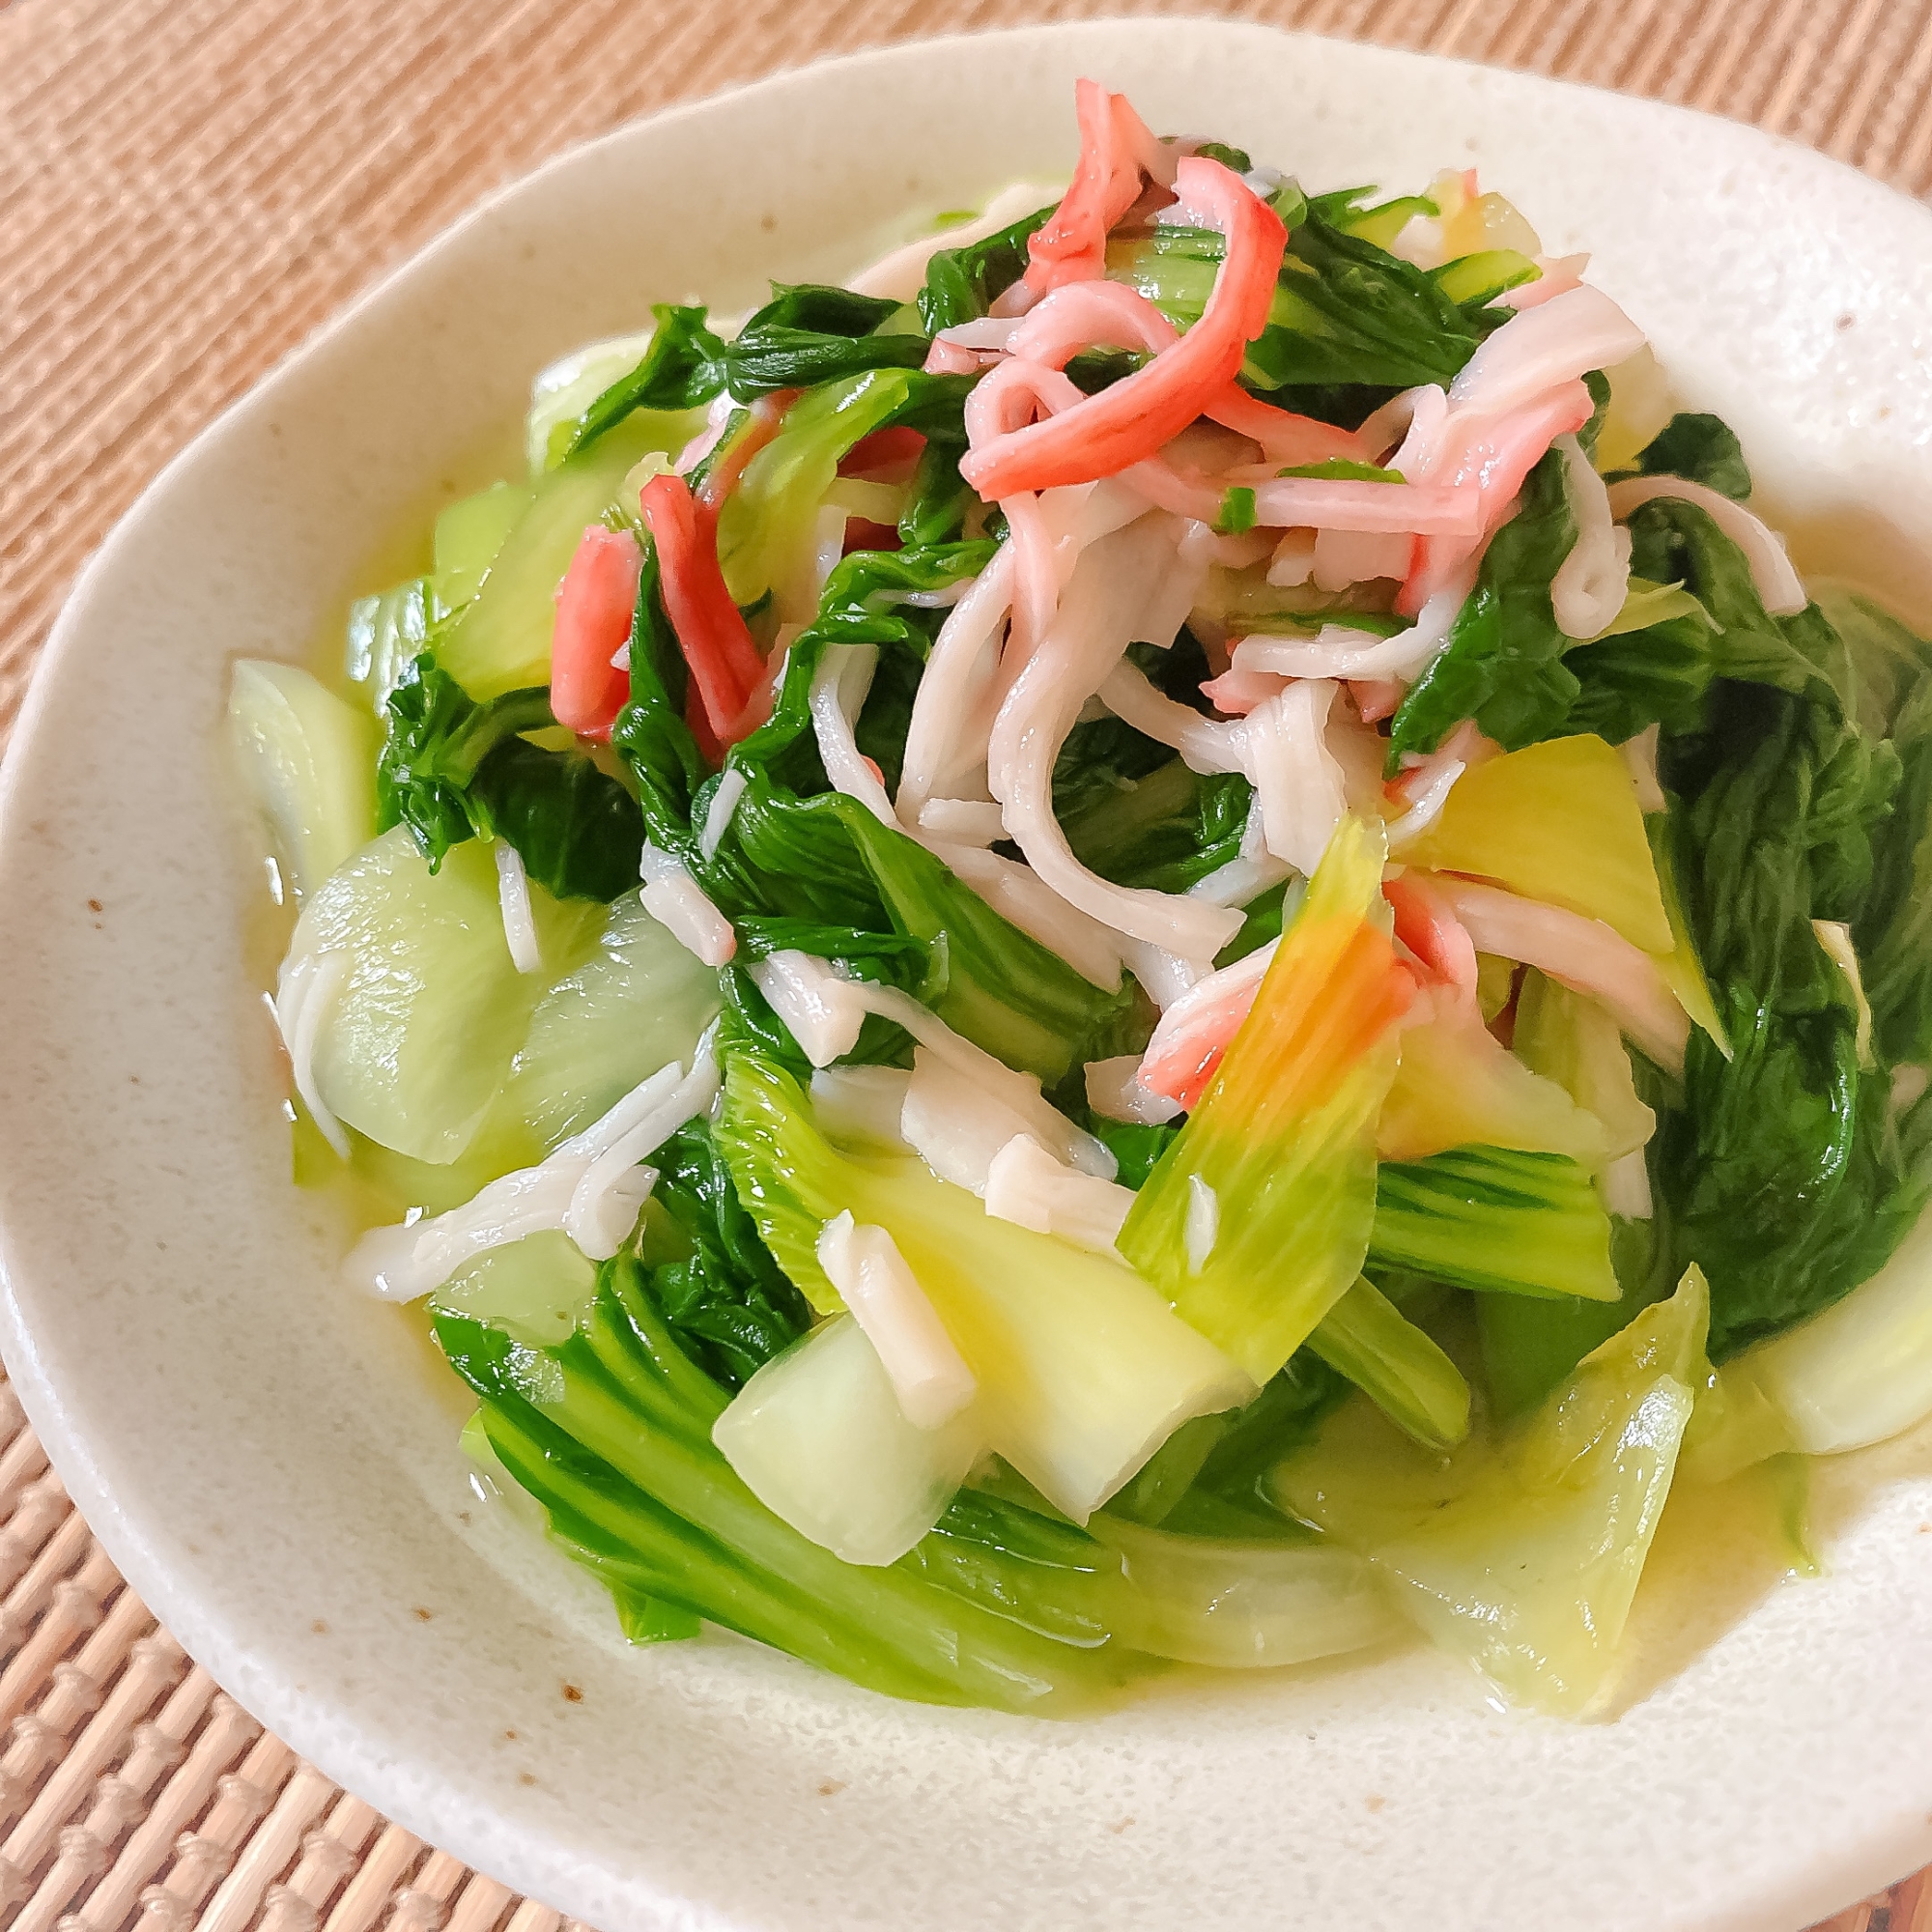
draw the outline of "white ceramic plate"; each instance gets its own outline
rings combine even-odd
[[[1932,543],[1932,225],[1923,210],[1810,153],[1719,122],[1525,77],[1236,26],[1139,21],[905,46],[785,77],[615,133],[495,199],[328,328],[173,463],[95,560],[60,623],[6,770],[0,863],[0,1185],[6,1360],[67,1485],[131,1582],[234,1694],[330,1775],[456,1855],[604,1928],[1362,1927],[1794,1927],[1932,1856],[1932,1454],[1911,1444],[1824,1486],[1831,1578],[1776,1590],[1742,1557],[1717,1561],[1720,1589],[1640,1616],[1638,1699],[1616,1723],[1575,1728],[1489,1709],[1473,1683],[1423,1651],[1165,1693],[1104,1720],[1065,1725],[893,1705],[732,1639],[629,1652],[597,1590],[470,1493],[454,1436],[465,1404],[401,1317],[334,1286],[335,1235],[290,1183],[274,1062],[240,938],[259,879],[241,865],[216,748],[227,660],[238,651],[294,656],[381,542],[507,443],[533,369],[574,343],[637,325],[651,300],[705,292],[729,310],[766,276],[838,272],[925,213],[1071,162],[1073,77],[1124,86],[1155,128],[1214,132],[1319,184],[1413,185],[1472,161],[1523,206],[1554,253],[1586,247],[1692,398],[1735,422],[1804,562],[1843,565],[1852,530],[1862,574],[1922,610]],[[1713,1545],[1682,1535],[1679,1567]]]

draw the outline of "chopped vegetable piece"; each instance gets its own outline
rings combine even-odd
[[[1178,1319],[1148,1285],[1119,1264],[990,1216],[971,1192],[935,1179],[920,1160],[840,1153],[818,1132],[796,1082],[769,1060],[740,1048],[729,1055],[719,1137],[742,1197],[786,1273],[822,1309],[838,1303],[815,1252],[820,1228],[842,1210],[890,1232],[980,1385],[973,1412],[985,1441],[1069,1517],[1083,1520],[1127,1480],[1182,1421],[1244,1401],[1254,1385],[1236,1364]]]
[[[1354,1281],[1366,1253],[1374,1210],[1374,1123],[1395,1071],[1397,1025],[1414,986],[1372,915],[1380,900],[1380,837],[1352,817],[1339,827],[1305,897],[1269,965],[1252,1008],[1201,1101],[1138,1195],[1120,1238],[1121,1251],[1172,1299],[1180,1316],[1238,1360],[1259,1384],[1275,1373]],[[1190,1264],[1186,1233],[1198,1181],[1223,1205],[1217,1237],[1199,1266]]]
[[[1379,1266],[1403,1269],[1479,1292],[1614,1300],[1620,1292],[1609,1254],[1610,1226],[1587,1169],[1561,1155],[1472,1146],[1412,1163],[1385,1163],[1378,1172],[1369,1258]]]
[[[1614,749],[1593,734],[1548,740],[1474,766],[1458,778],[1434,823],[1403,848],[1403,859],[1412,865],[1491,879],[1513,892],[1604,921],[1643,952],[1668,953],[1672,936],[1629,768]]]
[[[1404,1610],[1448,1654],[1464,1658],[1513,1701],[1574,1717],[1590,1710],[1609,1688],[1618,1644],[1672,1478],[1700,1374],[1707,1298],[1701,1278],[1691,1269],[1672,1298],[1646,1311],[1584,1360],[1569,1382],[1521,1423],[1448,1461],[1426,1458],[1365,1405],[1338,1412],[1316,1449],[1289,1459],[1278,1479],[1283,1497],[1295,1512],[1363,1555],[1393,1583]]]

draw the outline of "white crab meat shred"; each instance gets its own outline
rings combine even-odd
[[[823,1226],[816,1246],[818,1262],[878,1354],[906,1420],[921,1429],[938,1429],[962,1411],[977,1394],[977,1381],[887,1229],[856,1223],[847,1209]]]
[[[995,1154],[987,1170],[983,1196],[987,1213],[1038,1233],[1055,1236],[1096,1253],[1111,1254],[1135,1195],[1120,1183],[1076,1172],[1055,1158],[1029,1135],[1015,1135]]]

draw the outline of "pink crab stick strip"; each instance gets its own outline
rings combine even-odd
[[[1029,267],[1023,279],[1028,296],[1037,300],[1065,284],[1099,277],[1104,268],[1106,236],[1142,195],[1144,175],[1165,183],[1170,180],[1171,151],[1164,150],[1123,96],[1112,94],[1089,78],[1075,83],[1076,113],[1082,147],[1073,181],[1052,216],[1029,240]]]
[[[1016,357],[1000,365],[974,387],[965,403],[964,419],[969,439],[979,441],[1009,434],[1030,423],[1070,410],[1083,400],[1080,390],[1063,372],[1035,361]],[[1060,589],[1058,560],[1035,491],[1020,490],[999,499],[1011,534],[1015,573],[1013,607],[1018,647],[1023,654],[1042,636],[1057,605]]]
[[[1179,336],[1172,322],[1140,292],[1121,283],[1096,280],[1064,285],[1033,308],[1008,340],[1008,353],[1061,370],[1081,350],[1105,345],[1158,354],[1171,349]],[[1294,467],[1335,459],[1361,461],[1365,455],[1360,439],[1352,432],[1289,412],[1252,396],[1231,382],[1223,392],[1205,403],[1202,415],[1258,443],[1265,460],[1272,465]]]
[[[1458,539],[1424,530],[1396,607],[1400,614],[1414,616],[1431,596],[1467,565],[1485,538],[1503,522],[1525,478],[1558,436],[1575,433],[1588,421],[1595,405],[1581,381],[1573,381],[1503,414],[1451,414],[1429,467],[1429,480],[1474,497],[1478,510],[1476,529]]]
[[[1265,326],[1286,244],[1286,230],[1275,213],[1224,165],[1193,156],[1179,161],[1176,186],[1189,218],[1221,231],[1228,244],[1202,317],[1189,331],[1132,375],[1049,418],[998,435],[975,446],[961,463],[961,474],[983,497],[998,500],[1021,491],[1092,481],[1147,460],[1224,395],[1238,372],[1247,347]]]
[[[1392,911],[1394,934],[1439,984],[1448,987],[1473,1005],[1477,986],[1477,964],[1475,944],[1442,893],[1426,876],[1412,872],[1385,881],[1382,890]]]
[[[1251,1009],[1280,942],[1273,940],[1234,964],[1206,977],[1180,996],[1161,1017],[1142,1060],[1138,1080],[1142,1086],[1187,1108],[1197,1102]]]
[[[1008,343],[1009,354],[1058,370],[1083,349],[1103,345],[1157,353],[1170,348],[1180,338],[1172,322],[1144,295],[1122,284],[1099,279],[1064,284],[1039,301],[1014,328]]]
[[[660,473],[645,484],[640,495],[640,513],[657,545],[664,609],[688,665],[704,719],[717,745],[729,745],[748,728],[748,708],[764,676],[764,664],[724,580],[718,557],[715,517],[704,500],[695,498],[684,477]]]
[[[1435,888],[1476,950],[1529,964],[1576,991],[1597,998],[1611,1011],[1628,1037],[1663,1070],[1675,1074],[1682,1070],[1690,1023],[1653,958],[1603,922],[1492,887],[1448,875],[1435,875]]]
[[[1202,411],[1208,419],[1260,444],[1264,459],[1273,466],[1295,467],[1337,459],[1356,462],[1371,460],[1357,434],[1286,410],[1252,396],[1233,383]]]
[[[629,671],[613,661],[623,649],[631,630],[642,563],[640,548],[633,534],[594,525],[584,530],[559,586],[552,639],[551,705],[557,723],[583,737],[606,739],[629,693]]]
[[[1481,526],[1482,501],[1474,489],[1435,484],[1388,484],[1346,478],[1301,477],[1256,479],[1251,471],[1239,470],[1214,477],[1178,470],[1165,462],[1150,461],[1130,467],[1123,479],[1155,505],[1179,515],[1212,524],[1220,515],[1229,486],[1253,489],[1256,523],[1269,528],[1315,527],[1372,533],[1442,535],[1473,541]]]

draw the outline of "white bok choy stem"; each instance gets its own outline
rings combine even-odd
[[[1786,1425],[1791,1446],[1808,1454],[1832,1454],[1889,1439],[1932,1413],[1932,1213],[1924,1213],[1882,1268],[1839,1301],[1783,1333],[1751,1347],[1723,1369],[1720,1379],[1745,1378],[1767,1396]]]
[[[886,1066],[850,1065],[818,1068],[812,1073],[810,1088],[815,1124],[834,1142],[855,1142],[895,1151],[907,1151],[901,1131],[901,1119],[911,1075],[907,1070]]]
[[[932,1527],[983,1449],[969,1409],[939,1429],[921,1428],[908,1419],[879,1352],[856,1318],[848,1313],[835,1317],[757,1371],[714,1423],[711,1440],[763,1505],[800,1533],[848,1562],[873,1566],[895,1562]]]

